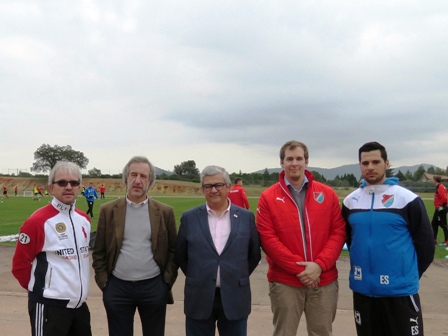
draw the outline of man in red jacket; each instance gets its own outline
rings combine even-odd
[[[432,226],[434,234],[434,240],[437,245],[437,241],[438,227],[440,226],[444,233],[444,242],[438,245],[443,246],[448,245],[448,239],[447,214],[447,191],[445,187],[441,182],[441,176],[434,176],[433,178],[436,189],[434,197],[434,205],[435,209],[432,221]]]
[[[273,314],[274,336],[283,335],[296,335],[302,313],[306,314],[308,335],[331,336],[337,306],[338,288],[336,263],[346,238],[345,231],[345,222],[342,217],[339,199],[333,189],[314,180],[313,175],[307,169],[309,156],[307,146],[303,143],[293,140],[284,144],[280,151],[280,163],[283,170],[279,177],[279,181],[261,194],[257,210],[257,225],[263,249],[265,251],[269,267],[267,275],[269,283],[269,292]]]
[[[228,197],[231,201],[232,204],[239,206],[248,210],[250,206],[244,189],[242,186],[242,179],[238,177],[234,179],[234,186],[229,192]]]

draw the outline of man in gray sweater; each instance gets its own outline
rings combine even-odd
[[[133,336],[133,325],[135,310],[138,309],[142,325],[143,335],[163,336],[165,328],[166,303],[174,303],[171,288],[177,276],[177,266],[175,262],[176,228],[174,213],[172,207],[151,199],[146,194],[155,182],[155,169],[146,157],[136,156],[131,159],[123,169],[123,178],[127,191],[126,197],[101,205],[93,254],[93,267],[95,271],[95,280],[103,292],[103,300],[107,314],[109,335],[114,336]]]

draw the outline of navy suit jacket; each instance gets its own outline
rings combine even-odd
[[[261,257],[260,252],[260,244],[254,216],[252,212],[233,205],[230,208],[230,215],[231,229],[228,240],[220,256],[216,249],[209,229],[207,209],[205,204],[183,212],[178,233],[176,251],[176,260],[186,277],[184,292],[184,312],[188,318],[200,320],[209,318],[212,311],[215,294],[218,265],[220,266],[220,275],[221,299],[225,315],[230,320],[247,318],[251,310],[251,294],[249,277],[258,264]]]

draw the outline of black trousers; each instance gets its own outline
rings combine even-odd
[[[94,202],[92,201],[87,201],[88,206],[88,210],[87,210],[86,214],[90,214],[91,219],[92,218],[94,217],[93,214],[93,206]]]
[[[83,303],[81,307],[74,309],[39,303],[32,301],[28,301],[28,308],[32,332],[32,336],[91,336],[90,313],[87,304]]]
[[[166,307],[168,298],[169,290],[168,284],[164,281],[160,274],[154,278],[140,281],[127,281],[111,276],[103,290],[103,302],[107,313],[109,336],[133,336],[134,317],[136,309],[138,309],[142,326],[143,336],[163,336],[165,331]]]
[[[439,225],[441,227],[444,233],[444,241],[446,242],[448,241],[448,237],[447,216],[447,207],[443,207],[443,210],[439,211],[437,210],[439,209],[435,209],[431,224],[433,229],[435,243],[437,241],[438,229]]]
[[[395,297],[369,297],[353,292],[354,313],[355,323],[358,336],[424,336],[422,314],[419,296],[418,294],[409,296]]]

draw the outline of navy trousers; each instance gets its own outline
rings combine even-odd
[[[197,320],[186,317],[186,336],[215,336],[215,328],[217,327],[220,336],[247,336],[247,318],[236,320],[228,320],[225,315],[221,299],[220,289],[217,287],[215,294],[213,309],[208,319],[204,320]]]

